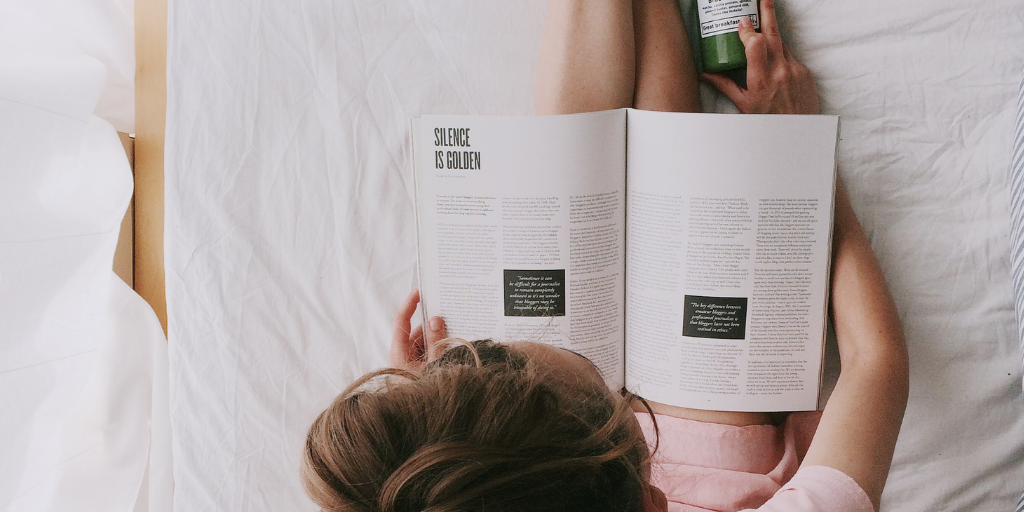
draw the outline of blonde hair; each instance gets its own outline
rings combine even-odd
[[[371,372],[350,386],[315,420],[308,434],[302,476],[308,495],[326,511],[364,512],[547,511],[639,511],[648,488],[650,452],[631,408],[631,400],[613,401],[604,387],[569,376],[564,370],[544,366],[499,344],[483,341],[456,345],[419,373],[391,369]]]

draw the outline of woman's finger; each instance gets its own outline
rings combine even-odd
[[[740,21],[738,34],[744,46],[747,63],[747,89],[757,89],[768,77],[769,57],[765,35],[755,32],[749,19],[743,17]]]
[[[420,298],[419,290],[414,290],[401,304],[395,317],[392,340],[392,349],[397,345],[402,347],[402,352],[405,352],[405,346],[408,345],[411,331],[411,319],[415,311]]]
[[[430,317],[424,330],[425,337],[424,350],[424,354],[430,354],[435,343],[448,337],[446,325],[442,317]]]
[[[411,319],[415,311],[420,299],[420,293],[418,289],[413,291],[403,300],[395,317],[395,327],[394,334],[398,334],[401,331],[404,337],[408,337],[411,329]]]
[[[746,91],[740,87],[733,81],[725,76],[705,73],[700,77],[705,81],[709,83],[733,102],[742,112],[745,111],[746,101]]]
[[[388,361],[390,367],[404,369],[413,369],[417,361],[421,360],[422,348],[423,344],[422,337],[422,329],[418,327],[413,332],[402,337],[397,337],[393,339],[389,350]]]
[[[418,325],[410,334],[407,354],[410,361],[415,360],[421,360],[425,351],[425,341],[423,325]]]
[[[413,329],[409,336],[409,346],[416,349],[418,345],[421,349],[424,342],[424,329],[422,324]]]
[[[781,59],[784,52],[783,44],[777,20],[774,3],[774,0],[761,0],[761,21],[760,26],[761,32],[765,37],[768,44],[768,49]]]
[[[429,343],[433,343],[439,341],[448,337],[447,333],[446,324],[444,320],[440,317],[436,316],[429,319],[427,327],[425,331],[426,335],[426,341]]]
[[[422,324],[413,329],[404,342],[397,343],[393,343],[389,352],[388,360],[391,367],[409,370],[417,370],[421,369],[425,363],[425,350],[423,330]]]

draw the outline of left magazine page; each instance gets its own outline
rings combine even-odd
[[[450,336],[470,340],[488,338],[498,341],[537,341],[576,351],[596,364],[610,387],[619,389],[624,383],[624,268],[626,113],[625,109],[592,113],[550,116],[498,117],[466,116],[426,116],[412,121],[415,168],[420,286],[425,317],[438,315],[446,319]]]

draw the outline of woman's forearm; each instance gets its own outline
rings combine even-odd
[[[832,288],[831,292],[832,312],[836,333],[840,340],[841,355],[844,359],[858,357],[865,352],[896,350],[905,353],[905,347],[902,329],[893,300],[880,267],[868,240],[854,212],[842,183],[837,186],[833,248]]]
[[[907,401],[908,389],[908,357],[901,325],[878,262],[854,213],[842,184],[837,188],[832,278],[832,312],[842,365],[841,374],[803,464],[832,466],[851,476],[867,493],[877,508],[889,469]]]

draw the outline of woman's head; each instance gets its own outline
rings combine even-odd
[[[649,451],[628,402],[611,394],[601,381],[561,355],[533,345],[500,345],[485,341],[451,348],[420,372],[382,371],[367,375],[342,394],[314,422],[307,439],[304,479],[309,494],[324,510],[402,512],[406,511],[547,510],[628,511],[641,509],[648,492]],[[568,351],[564,354],[589,367],[589,363]]]

